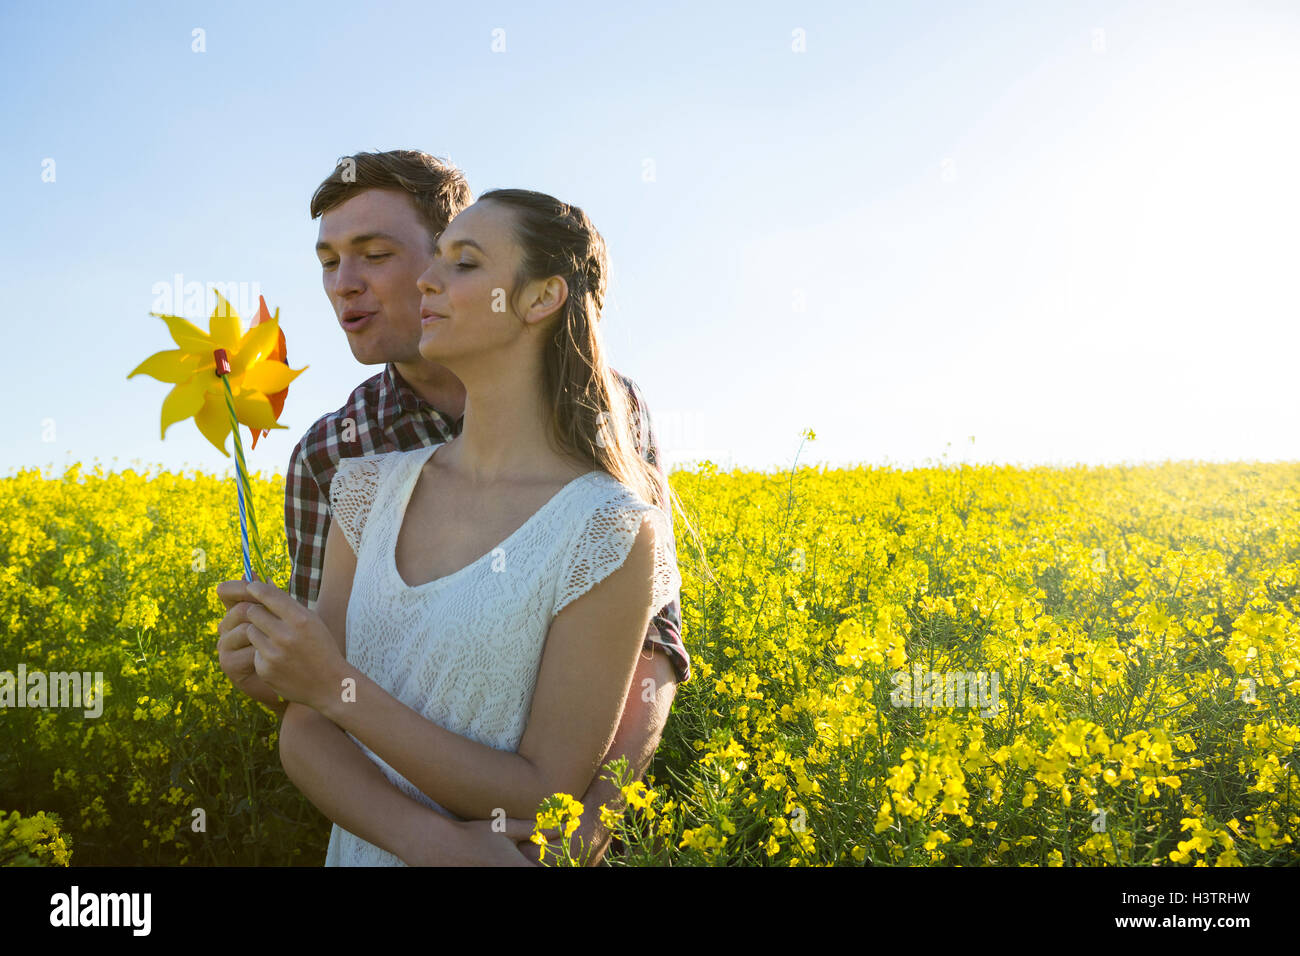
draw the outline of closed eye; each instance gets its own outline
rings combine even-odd
[[[376,254],[368,254],[365,258],[370,261],[375,261],[384,259],[391,256],[393,253],[380,253]],[[337,260],[330,259],[321,262],[322,268],[327,270],[332,268],[337,265]]]

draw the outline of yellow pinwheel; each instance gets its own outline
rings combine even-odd
[[[170,425],[192,416],[202,434],[227,457],[226,440],[233,427],[226,405],[224,386],[216,370],[214,350],[224,349],[230,365],[229,382],[236,419],[254,430],[286,429],[277,420],[279,409],[273,407],[271,397],[286,391],[289,384],[305,369],[291,370],[285,363],[272,357],[279,340],[278,308],[274,317],[265,318],[244,332],[239,315],[221,293],[216,293],[217,302],[206,332],[180,316],[150,313],[163,319],[178,348],[153,354],[126,377],[143,373],[175,386],[162,404],[161,433],[163,438]]]

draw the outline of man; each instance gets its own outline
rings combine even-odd
[[[464,410],[465,390],[453,373],[419,355],[421,294],[415,281],[429,266],[435,240],[453,216],[472,201],[468,185],[459,170],[413,149],[344,157],[311,198],[311,216],[322,219],[317,245],[325,289],[357,361],[366,365],[384,364],[384,370],[360,385],[340,409],[316,421],[294,448],[286,480],[285,528],[294,569],[289,594],[311,610],[315,608],[330,514],[328,490],[340,459],[421,448],[459,435]],[[624,754],[638,779],[643,775],[656,748],[679,681],[689,680],[689,658],[680,640],[680,613],[675,601],[653,617],[615,737],[601,765]],[[594,848],[591,863],[599,861],[610,839],[599,820],[599,805],[621,806],[616,789],[598,778],[580,799],[584,806],[583,822],[572,838]],[[253,673],[251,646],[223,650],[222,667],[236,685],[283,714],[285,705]],[[632,398],[647,460],[659,464],[645,401],[631,379],[619,375]],[[486,841],[500,838],[483,829],[483,860],[494,859]]]

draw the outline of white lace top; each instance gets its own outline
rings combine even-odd
[[[420,449],[342,460],[329,489],[330,508],[358,559],[346,617],[347,660],[380,686],[437,725],[495,749],[515,752],[525,730],[548,629],[555,614],[622,565],[647,514],[656,523],[654,590],[647,610],[660,608],[678,595],[680,583],[669,516],[602,471],[592,471],[570,482],[495,549],[459,571],[412,588],[397,572],[395,550],[398,530],[422,468],[438,445]],[[332,829],[325,866],[403,866],[401,859],[336,825]],[[367,748],[356,741],[395,786],[420,803],[457,820]]]

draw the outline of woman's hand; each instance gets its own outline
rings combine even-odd
[[[219,584],[216,592],[227,608],[227,613],[218,626],[219,639],[217,645],[219,666],[234,686],[253,699],[277,710],[287,705],[257,676],[254,664],[255,650],[247,636],[248,628],[241,626],[247,623],[245,613],[250,607],[259,606],[235,599],[232,591],[222,589],[227,585],[239,585],[239,593],[243,592],[241,581]]]
[[[445,838],[445,826],[441,825],[435,832],[410,834],[409,851],[402,858],[409,866],[538,866],[536,846],[529,841],[535,823],[526,819],[505,818],[504,829],[494,829],[495,820],[487,819],[454,822],[456,837],[454,846],[435,845],[436,840]],[[556,839],[559,830],[543,830],[548,839]]]
[[[536,822],[522,819],[508,818],[504,821],[505,831],[493,831],[494,820],[474,820],[464,821],[459,824],[467,833],[478,850],[480,865],[495,866],[539,866],[537,848],[529,839]],[[548,839],[554,839],[559,835],[557,830],[543,830]]]
[[[347,665],[334,636],[321,618],[274,585],[260,581],[228,581],[218,585],[218,593],[224,603],[248,602],[242,614],[246,622],[231,630],[242,629],[254,649],[253,668],[257,677],[280,696],[318,710],[339,691]]]

